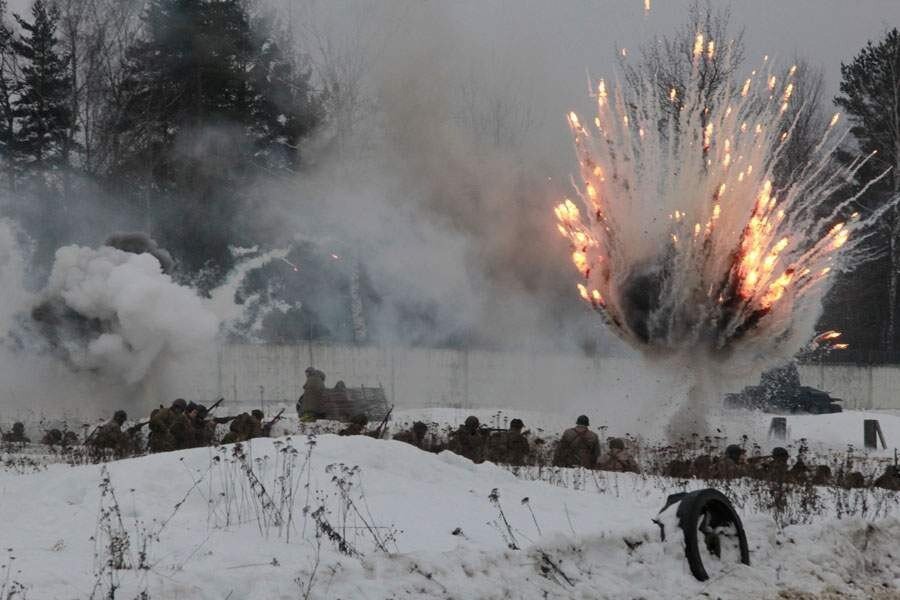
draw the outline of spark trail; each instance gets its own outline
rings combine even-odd
[[[855,175],[869,157],[860,157],[849,163],[837,161],[836,151],[847,133],[836,113],[805,162],[788,175],[775,176],[799,118],[789,119],[796,66],[781,72],[767,59],[744,80],[727,81],[713,91],[705,87],[704,68],[716,56],[716,42],[698,34],[694,43],[691,76],[682,88],[666,89],[653,74],[643,73],[637,86],[609,88],[602,79],[592,91],[599,109],[592,123],[584,123],[574,112],[567,115],[581,171],[576,193],[555,208],[559,232],[571,242],[572,260],[580,276],[577,291],[619,337],[652,358],[688,357],[700,363],[698,381],[736,364],[753,364],[757,371],[770,362],[787,359],[812,339],[822,300],[836,272],[850,269],[867,258],[861,244],[873,231],[872,225],[897,199],[864,216],[857,211],[856,201],[874,181],[860,186]]]

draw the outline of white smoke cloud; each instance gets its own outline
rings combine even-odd
[[[212,343],[218,330],[218,320],[192,289],[177,284],[167,275],[163,274],[159,261],[149,254],[134,254],[108,247],[96,249],[78,246],[69,246],[59,249],[44,295],[49,300],[59,300],[81,317],[99,320],[102,332],[83,347],[75,340],[64,340],[72,362],[79,368],[98,370],[104,375],[131,384],[141,381],[163,353],[170,358],[184,357]]]

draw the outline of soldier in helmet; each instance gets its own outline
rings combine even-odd
[[[10,432],[2,434],[2,441],[12,443],[30,443],[30,439],[24,435],[24,424],[21,422],[15,422]]]
[[[127,419],[127,414],[122,410],[117,410],[110,421],[99,427],[87,443],[97,449],[108,449],[121,456],[125,454],[132,449],[129,436],[122,430],[122,426]]]
[[[209,410],[204,406],[198,404],[189,412],[188,416],[191,423],[194,446],[199,447],[212,445],[215,440],[215,422],[207,419]]]
[[[872,486],[895,491],[900,491],[900,468],[896,465],[890,465],[886,468],[885,472],[874,481]]]
[[[422,450],[430,451],[430,445],[426,438],[428,431],[428,427],[423,421],[415,421],[410,430],[402,431],[394,435],[392,439],[412,445]]]
[[[180,398],[174,401],[171,408],[172,413],[169,425],[169,431],[172,435],[175,441],[175,449],[184,449],[193,447],[194,443],[194,429],[188,414],[188,404],[184,399]]]
[[[149,441],[149,447],[152,452],[162,452],[175,450],[184,447],[188,439],[193,438],[190,420],[184,412],[187,407],[187,403],[184,399],[178,398],[168,407],[161,407],[152,411],[149,426],[150,430]]]
[[[769,458],[761,462],[757,474],[760,478],[784,482],[788,479],[790,455],[786,449],[780,446],[772,449]]]
[[[635,460],[626,449],[624,441],[620,438],[610,438],[608,441],[608,453],[603,456],[597,463],[597,468],[606,471],[639,473],[640,470]]]
[[[264,424],[264,414],[262,410],[258,409],[253,409],[250,414],[252,420],[246,421],[249,428],[248,433],[248,439],[252,439],[264,436],[263,428]]]
[[[510,422],[508,431],[495,431],[488,440],[488,458],[493,462],[520,466],[525,464],[530,451],[530,445],[527,438],[523,433],[524,423],[520,418],[514,418]]]
[[[40,442],[44,445],[52,446],[63,445],[63,435],[61,429],[54,428],[47,431]]]
[[[303,393],[297,403],[297,410],[299,418],[303,422],[310,422],[320,419],[325,418],[327,415],[325,408],[325,373],[312,367],[308,367],[305,371],[306,377],[306,381],[303,387]]]
[[[525,465],[529,458],[531,450],[530,444],[524,432],[524,423],[520,418],[515,418],[510,421],[508,433],[507,431],[505,435],[505,453],[508,464],[519,466]]]
[[[712,478],[730,479],[742,476],[745,466],[744,456],[745,452],[744,448],[736,444],[731,444],[726,447],[724,456],[710,467],[710,474]]]
[[[582,415],[577,418],[575,427],[566,430],[563,434],[554,453],[553,465],[560,467],[577,467],[594,468],[600,455],[599,437],[589,429],[590,422],[586,415]]]
[[[365,434],[366,427],[368,423],[368,417],[364,414],[356,414],[351,420],[350,424],[345,428],[339,431],[339,436],[346,436],[361,435]]]
[[[479,463],[484,461],[485,441],[485,437],[480,430],[480,423],[477,417],[472,415],[467,417],[463,425],[457,430],[451,433],[449,447],[450,451],[465,457],[474,462]]]
[[[830,485],[832,481],[832,470],[826,465],[817,465],[814,470],[811,479],[811,483],[814,485]]]
[[[223,438],[222,443],[226,444],[231,443],[245,442],[255,437],[260,437],[261,433],[261,425],[254,415],[245,412],[238,415],[231,421],[229,428],[229,433]]]

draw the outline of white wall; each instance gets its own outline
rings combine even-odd
[[[590,358],[577,354],[540,355],[527,353],[390,348],[319,343],[296,346],[254,345],[225,345],[212,352],[160,370],[159,376],[138,390],[120,390],[112,395],[88,374],[72,375],[71,395],[55,390],[35,399],[22,397],[8,389],[0,397],[0,421],[68,417],[89,420],[105,416],[120,406],[136,417],[179,396],[207,403],[224,396],[226,412],[247,404],[267,408],[287,402],[292,406],[302,391],[305,367],[312,365],[326,372],[328,386],[342,379],[350,386],[383,386],[390,402],[400,407],[411,407],[512,408],[563,412],[568,415],[582,413],[601,420],[614,415],[618,422],[639,424],[659,417],[684,401],[687,366],[664,371],[658,365],[648,369],[636,358]],[[843,407],[854,409],[900,409],[900,366],[866,367],[833,365],[800,367],[802,383],[827,391],[844,400]],[[736,391],[752,381],[733,381],[720,392]],[[40,363],[36,375],[54,380]]]
[[[399,406],[446,406],[479,407],[513,406],[538,409],[592,405],[599,396],[611,395],[623,400],[636,399],[653,388],[653,371],[642,368],[638,359],[611,357],[590,358],[576,354],[540,355],[525,353],[392,348],[321,343],[296,346],[258,345],[228,345],[220,348],[217,355],[185,366],[190,370],[184,395],[204,399],[224,396],[228,402],[294,402],[302,391],[305,368],[311,364],[327,373],[327,385],[343,379],[350,386],[383,386],[390,401]],[[804,384],[824,390],[844,400],[844,407],[856,409],[900,409],[900,366],[865,367],[844,365],[800,366],[801,378]],[[732,383],[737,389],[750,381]]]

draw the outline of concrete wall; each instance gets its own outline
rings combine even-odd
[[[853,409],[900,409],[900,365],[877,366],[871,367],[848,365],[807,365],[800,367],[801,380],[806,385],[827,391],[832,395],[843,400],[842,407]]]
[[[343,379],[348,385],[383,386],[390,400],[398,406],[428,406],[552,408],[556,404],[569,406],[595,403],[598,395],[611,394],[623,399],[636,398],[652,389],[652,372],[642,368],[639,361],[626,358],[590,358],[575,354],[543,355],[524,353],[397,348],[318,343],[296,346],[260,345],[229,345],[221,347],[216,355],[183,365],[184,395],[204,399],[224,396],[229,403],[274,403],[293,402],[301,394],[305,368],[311,364],[327,373],[327,385]],[[802,383],[827,391],[844,401],[844,407],[856,409],[900,409],[900,366],[867,367],[844,365],[800,366]],[[734,391],[750,381],[733,382]]]
[[[301,395],[306,366],[313,365],[327,373],[326,385],[343,379],[350,386],[383,386],[389,399],[399,406],[497,406],[505,403],[522,404],[523,399],[533,399],[539,404],[555,398],[564,390],[569,394],[594,396],[600,382],[620,379],[628,371],[639,377],[634,362],[626,359],[592,359],[574,355],[540,356],[535,354],[398,348],[314,343],[300,346],[254,345],[224,345],[215,357],[199,358],[177,368],[177,379],[182,383],[185,396],[204,398],[224,396],[228,402],[277,402],[294,401]]]

